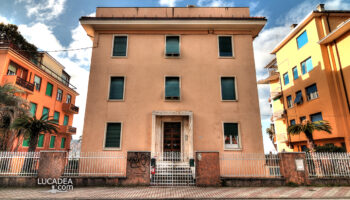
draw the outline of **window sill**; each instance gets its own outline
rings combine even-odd
[[[180,99],[176,99],[178,100],[173,99],[175,100],[168,99],[164,99],[165,102],[180,102],[182,100]]]
[[[127,56],[111,56],[111,59],[126,59],[129,57]]]
[[[124,99],[107,99],[107,102],[124,102]]]
[[[238,100],[221,100],[221,102],[238,102]]]
[[[319,99],[319,97],[315,98],[312,99],[306,101],[309,102]]]
[[[218,56],[218,59],[235,59],[235,56]]]
[[[224,148],[224,151],[241,151],[244,149],[240,148]]]
[[[104,147],[103,150],[104,151],[121,151],[121,148],[113,148],[107,147],[109,148]]]

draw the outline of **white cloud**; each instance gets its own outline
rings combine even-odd
[[[174,7],[176,6],[176,3],[180,0],[159,0],[159,3],[161,6]]]
[[[39,49],[47,51],[58,50],[64,49],[60,43],[56,38],[53,33],[50,27],[42,23],[37,23],[30,26],[24,24],[18,25],[19,30],[24,37],[31,43],[35,44]]]
[[[24,3],[27,12],[27,16],[30,17],[35,17],[37,21],[40,21],[51,20],[57,17],[63,13],[65,5],[66,0],[16,0],[16,3]]]
[[[233,7],[234,5],[235,4],[231,1],[219,0],[198,0],[197,5],[203,7]]]
[[[77,87],[77,91],[80,95],[76,98],[76,105],[80,106],[79,114],[74,116],[73,125],[75,127],[77,127],[77,133],[73,138],[79,138],[80,135],[82,135],[84,120],[87,91],[88,80],[89,76],[89,71],[86,69],[90,66],[91,49],[85,49],[83,50],[72,51],[66,52],[49,52],[50,56],[51,55],[61,63],[65,67],[65,71],[71,76],[71,84]],[[92,43],[91,39],[87,35],[79,23],[76,28],[71,31],[72,35],[72,42],[66,47],[61,45],[55,36],[50,27],[45,24],[41,23],[37,23],[30,26],[26,25],[19,25],[19,30],[23,36],[27,39],[27,41],[36,45],[39,49],[47,51],[67,49],[72,49],[84,47],[91,47]]]
[[[2,16],[0,16],[0,23],[2,23],[6,24],[11,23],[10,20]]]

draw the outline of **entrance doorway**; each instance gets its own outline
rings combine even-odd
[[[181,151],[181,122],[164,122],[164,142],[163,140],[164,147],[163,151],[166,152],[176,152],[180,153]]]

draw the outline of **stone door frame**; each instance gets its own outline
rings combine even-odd
[[[163,140],[164,134],[163,136],[164,126],[164,122],[177,122],[181,121],[181,153],[188,154],[189,158],[193,158],[193,152],[194,154],[193,147],[193,112],[189,111],[152,111],[152,134],[151,149],[152,157],[158,154],[163,152]],[[182,121],[178,119],[182,117]],[[162,120],[163,117],[166,120]],[[188,121],[186,123],[183,121]]]

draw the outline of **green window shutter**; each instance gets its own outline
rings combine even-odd
[[[61,148],[65,148],[65,146],[66,138],[62,138],[61,141]]]
[[[46,95],[51,97],[52,96],[53,86],[51,83],[47,83],[46,91],[45,95],[46,93]]]
[[[55,142],[56,136],[51,136],[50,141],[50,148],[54,148],[55,146]]]
[[[221,84],[222,96],[222,100],[236,100],[236,95],[235,82],[235,78],[233,77],[225,77],[221,78]]]
[[[56,111],[54,113],[54,120],[58,121],[56,123],[58,124],[59,123],[60,113]]]
[[[107,129],[105,143],[105,147],[108,148],[119,148],[120,146],[121,127],[121,123],[107,123]]]
[[[230,36],[220,36],[219,39],[219,55],[224,57],[228,56],[226,57],[231,57],[233,56],[232,49],[232,37]]]
[[[122,100],[124,95],[124,77],[111,77],[110,89],[109,98],[109,99]]]
[[[166,39],[166,55],[169,56],[174,55],[178,55],[180,54],[179,45],[179,36],[167,36]]]
[[[44,143],[45,134],[44,136],[44,134],[40,134],[39,136],[38,145],[36,146],[41,147],[43,147]]]
[[[179,77],[166,77],[165,90],[165,98],[168,99],[179,99],[180,97],[180,90]]]
[[[30,112],[32,116],[35,116],[37,107],[37,104],[31,102],[30,105]]]
[[[42,116],[45,116],[44,119],[48,119],[49,113],[49,109],[45,107],[43,109]]]
[[[114,56],[126,56],[127,42],[127,36],[115,36],[114,38],[113,55]]]
[[[28,147],[29,145],[29,138],[23,138],[23,141],[22,146],[24,147]]]
[[[66,126],[68,125],[69,120],[69,116],[68,115],[64,115],[64,120],[63,125]]]

